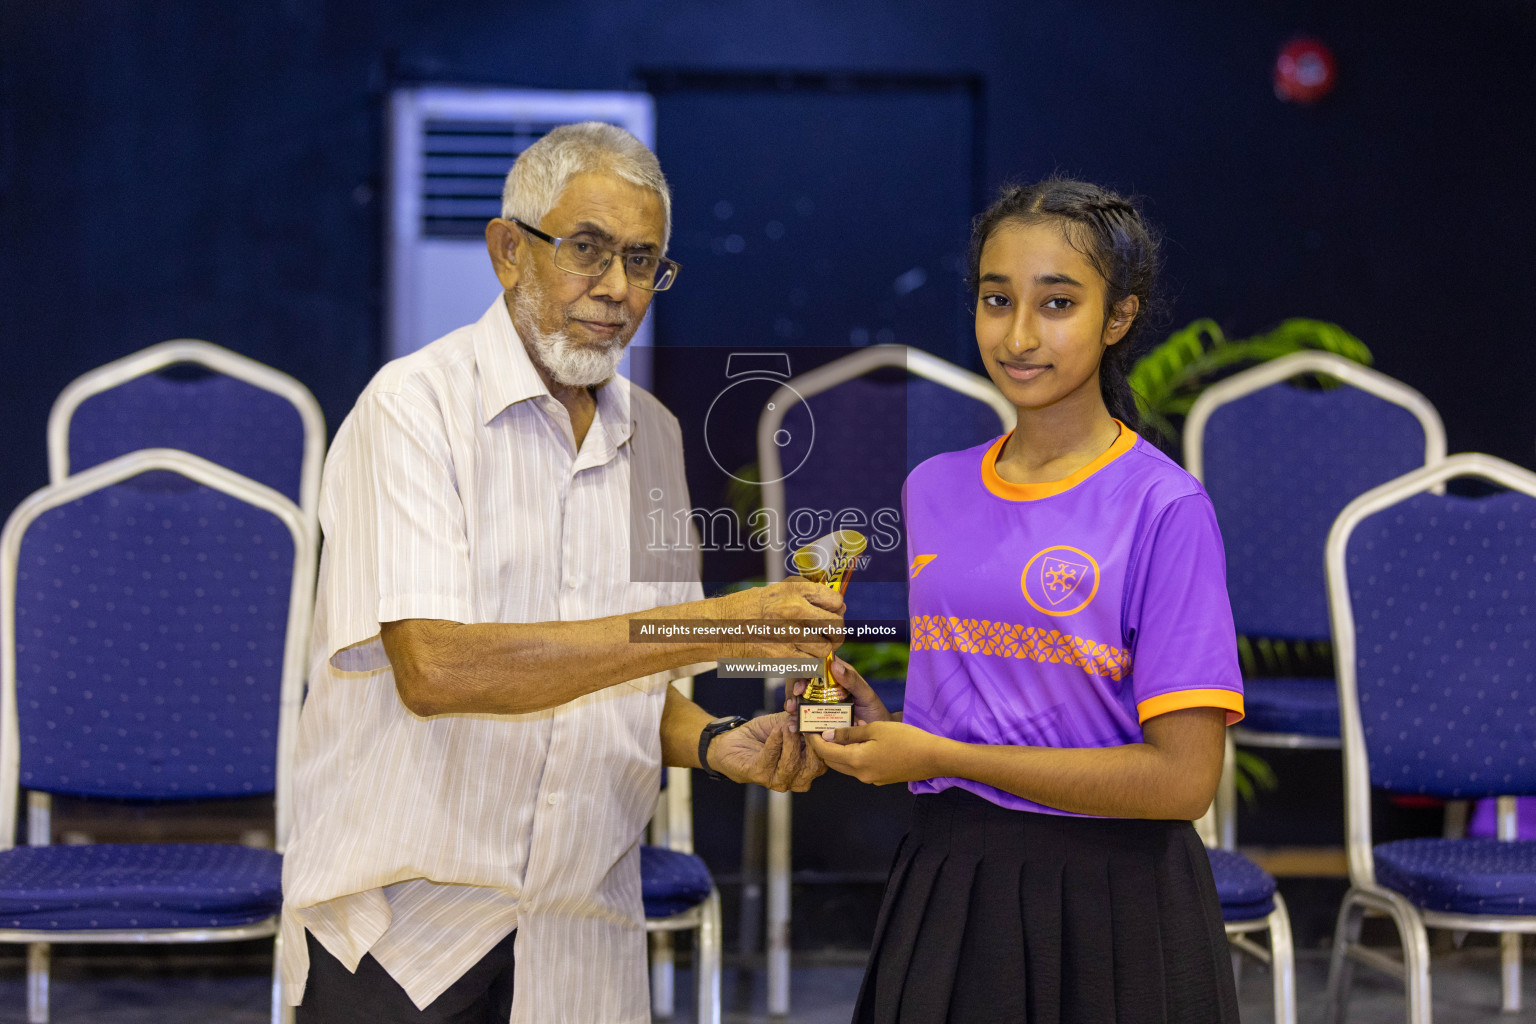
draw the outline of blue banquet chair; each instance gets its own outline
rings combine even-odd
[[[313,395],[297,380],[259,362],[204,341],[184,339],[160,343],[107,364],[76,378],[60,393],[51,410],[46,431],[51,483],[130,451],[159,447],[185,450],[281,492],[313,518],[316,514],[326,432],[322,413]]]
[[[1191,408],[1184,431],[1185,465],[1211,495],[1224,541],[1229,593],[1238,634],[1291,641],[1327,641],[1330,635],[1323,561],[1324,544],[1333,521],[1348,502],[1370,488],[1445,456],[1445,429],[1432,405],[1419,392],[1378,372],[1331,353],[1310,351],[1288,355],[1235,375],[1206,389]],[[1231,733],[1239,746],[1336,749],[1339,745],[1338,704],[1335,681],[1324,678],[1259,678],[1244,680],[1246,717]],[[1289,382],[1304,374],[1320,374],[1338,383],[1326,388],[1303,388]],[[1232,848],[1235,814],[1222,815],[1222,847]],[[1234,800],[1228,777],[1219,798],[1229,808]]]
[[[847,596],[847,620],[908,620],[904,527],[900,522],[902,484],[915,465],[939,453],[963,449],[988,441],[1013,428],[1017,413],[989,380],[921,350],[896,344],[866,347],[785,381],[769,394],[758,421],[757,444],[763,504],[767,516],[766,579],[772,583],[786,578],[786,538],[794,533],[802,543],[838,528],[852,526],[870,537],[869,563],[858,570]],[[766,794],[768,1009],[775,1016],[789,1013],[790,967],[791,793]],[[805,510],[858,515],[856,520],[823,518],[814,529],[801,529],[795,518]],[[900,710],[901,685],[871,683],[892,710]],[[784,679],[765,680],[765,706],[781,707]],[[873,520],[883,510],[894,510],[897,515]]]
[[[281,855],[290,829],[290,772],[313,596],[317,540],[311,520],[278,492],[186,452],[149,448],[113,459],[37,491],[16,508],[0,535],[0,941],[28,945],[28,1020],[40,1024],[48,1019],[49,948],[52,943],[161,943],[233,941],[279,934]],[[51,794],[148,804],[274,794],[274,850],[211,844],[50,845]],[[14,847],[19,789],[28,791],[27,846]],[[278,967],[274,965],[272,1019],[283,1020]]]
[[[1486,455],[1460,454],[1374,488],[1346,506],[1328,536],[1326,565],[1343,731],[1349,887],[1339,913],[1327,990],[1330,1021],[1343,1018],[1353,963],[1379,969],[1405,981],[1409,1024],[1431,1022],[1430,964],[1426,928],[1501,933],[1503,1010],[1520,1009],[1520,934],[1536,931],[1536,840],[1516,840],[1515,797],[1536,794],[1536,669],[1532,655],[1536,626],[1536,474]],[[1372,837],[1371,789],[1457,800],[1499,798],[1498,839],[1416,838],[1376,844]],[[1362,917],[1388,916],[1402,939],[1402,961],[1359,943]],[[1440,493],[1447,480],[1476,477],[1506,489],[1480,499]]]
[[[1270,966],[1273,991],[1274,1024],[1296,1024],[1294,947],[1288,910],[1274,877],[1242,853],[1219,845],[1222,829],[1218,821],[1225,810],[1217,800],[1212,806],[1196,825],[1207,852],[1221,908],[1225,932],[1232,947],[1235,970],[1244,955]],[[1223,777],[1235,770],[1234,748],[1230,731],[1225,740]],[[1251,935],[1268,932],[1269,944],[1267,949],[1253,941]]]
[[[662,789],[649,827],[649,844],[641,847],[642,896],[650,940],[651,999],[653,1016],[670,1019],[674,1010],[674,970],[672,936],[677,931],[694,930],[694,977],[696,985],[696,1021],[700,1024],[721,1024],[721,966],[723,941],[720,896],[704,861],[693,852],[691,769],[664,768]],[[692,697],[693,679],[685,676],[673,683],[685,697]]]

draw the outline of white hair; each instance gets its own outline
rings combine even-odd
[[[629,131],[607,123],[590,121],[556,127],[522,152],[506,176],[502,199],[502,218],[518,220],[537,228],[573,177],[583,173],[606,172],[656,193],[661,202],[664,215],[663,251],[671,235],[671,192],[655,155]]]

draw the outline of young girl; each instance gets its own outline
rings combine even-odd
[[[1204,1024],[1237,1020],[1236,999],[1220,911],[1205,852],[1191,824],[1210,804],[1221,769],[1224,727],[1242,716],[1243,703],[1221,541],[1211,503],[1195,480],[1127,425],[1137,422],[1125,374],[1158,264],[1156,245],[1134,205],[1083,181],[1050,180],[1007,190],[975,223],[969,258],[978,346],[988,374],[1019,413],[1015,431],[989,444],[932,458],[909,475],[905,490],[912,640],[903,720],[888,713],[862,677],[839,661],[834,675],[855,700],[857,726],[808,738],[828,766],[874,784],[907,782],[916,796],[914,823],[892,868],[854,1020],[882,1024],[991,1022]]]

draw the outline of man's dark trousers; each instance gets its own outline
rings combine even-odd
[[[509,934],[425,1009],[419,1011],[404,990],[370,954],[363,957],[355,974],[349,971],[312,935],[305,931],[310,964],[303,1003],[296,1010],[296,1024],[452,1024],[506,1024],[510,1016],[513,996],[514,942],[516,932]]]

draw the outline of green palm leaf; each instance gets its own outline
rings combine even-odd
[[[1290,318],[1268,332],[1245,339],[1228,339],[1214,320],[1202,317],[1174,333],[1135,363],[1128,380],[1136,395],[1140,414],[1172,442],[1180,435],[1174,421],[1183,418],[1205,387],[1222,378],[1247,367],[1303,350],[1328,351],[1367,366],[1372,362],[1371,352],[1362,341],[1337,324],[1306,318]]]

